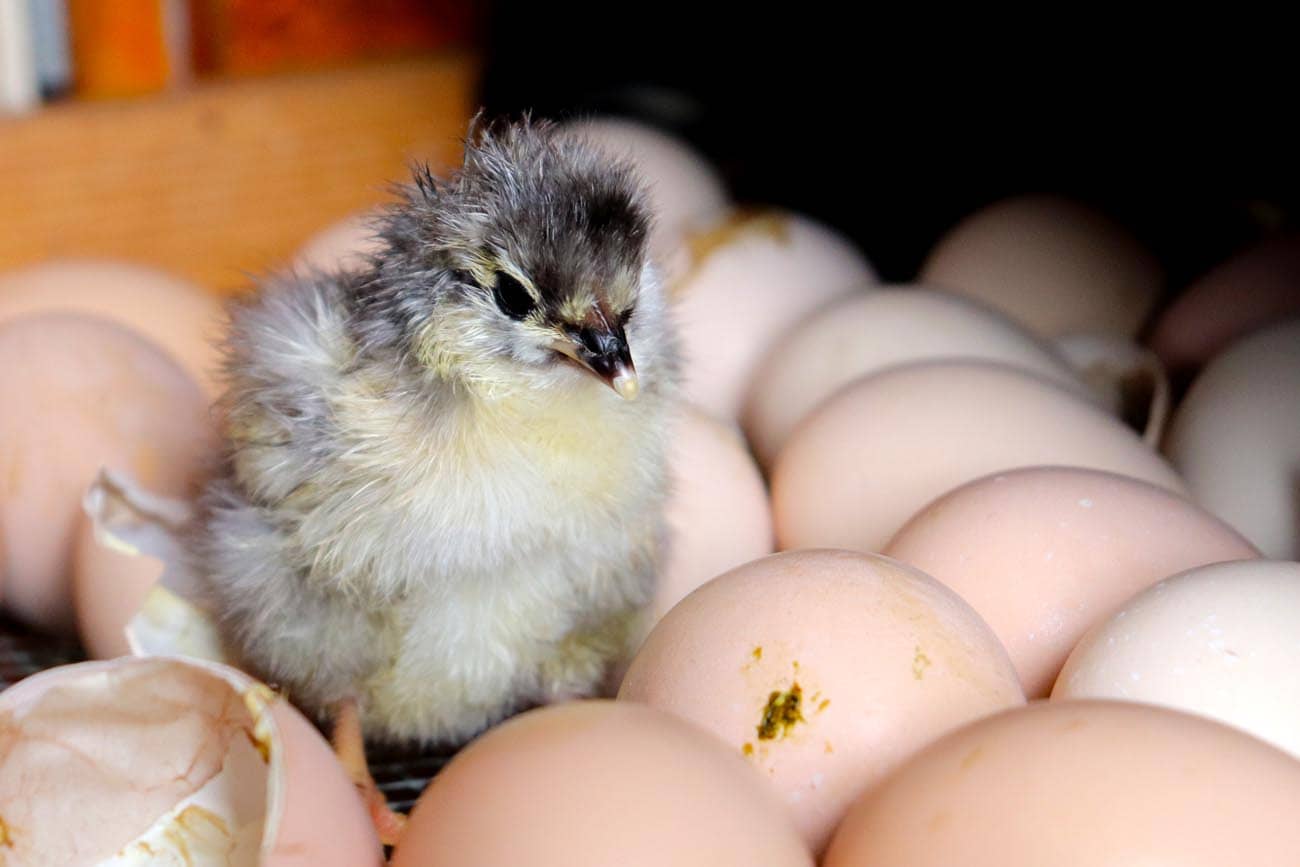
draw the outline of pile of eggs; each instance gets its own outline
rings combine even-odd
[[[1300,293],[1300,237],[1276,237],[1221,264],[1160,309],[1161,266],[1115,222],[1075,202],[1040,196],[1006,199],[968,217],[938,242],[914,285],[884,286],[850,242],[801,214],[734,207],[713,170],[679,141],[626,122],[586,121],[571,130],[639,163],[658,219],[651,244],[676,307],[685,356],[684,408],[673,437],[672,547],[632,657],[613,674],[610,699],[571,702],[524,713],[473,740],[427,788],[391,858],[400,867],[423,865],[931,865],[1294,864],[1300,850]],[[220,306],[202,291],[141,267],[63,262],[0,275],[0,601],[11,615],[50,631],[76,630],[94,657],[125,655],[122,628],[164,566],[104,534],[87,491],[102,468],[145,489],[113,498],[114,509],[159,516],[194,493],[217,454],[213,339],[221,333]],[[383,857],[365,812],[318,732],[271,690],[227,666],[191,658],[127,657],[48,670],[0,694],[0,854],[14,864],[258,863],[376,865]],[[298,261],[318,267],[360,267],[373,244],[364,214],[314,238]],[[1175,406],[1169,373],[1192,384]]]

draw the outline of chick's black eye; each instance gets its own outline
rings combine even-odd
[[[497,305],[502,312],[514,319],[522,319],[534,309],[535,303],[533,298],[519,281],[505,272],[497,272],[497,277],[494,289],[494,298]]]

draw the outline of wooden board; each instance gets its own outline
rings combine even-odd
[[[106,257],[156,265],[220,292],[235,292],[248,285],[247,276],[283,262],[304,240],[341,217],[387,198],[387,182],[405,178],[410,161],[420,159],[444,169],[459,160],[461,136],[473,111],[478,64],[468,55],[454,54],[314,74],[205,84],[180,93],[130,101],[59,105],[22,118],[0,121],[0,270],[57,257]]]

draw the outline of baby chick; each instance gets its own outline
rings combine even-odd
[[[645,254],[649,219],[631,169],[539,122],[473,128],[461,170],[444,182],[422,170],[379,224],[382,246],[361,272],[280,277],[235,311],[226,350],[228,450],[223,474],[207,490],[195,544],[199,565],[229,646],[245,664],[318,718],[353,700],[366,736],[383,741],[459,742],[523,706],[591,693],[624,645],[636,610],[649,598],[664,539],[665,439],[675,407],[676,345],[663,291]]]

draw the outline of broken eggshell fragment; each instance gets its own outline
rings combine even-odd
[[[1056,349],[1069,363],[1078,375],[1107,407],[1131,428],[1143,436],[1143,441],[1154,449],[1159,447],[1171,407],[1171,393],[1169,380],[1163,364],[1155,353],[1122,336],[1103,333],[1080,333],[1063,336],[1056,341]]]
[[[80,865],[218,864],[278,867],[347,867],[382,864],[381,850],[361,800],[320,734],[289,703],[259,682],[231,668],[197,660],[151,657],[83,663],[55,668],[26,679],[0,695],[0,829],[4,833],[6,867]]]

